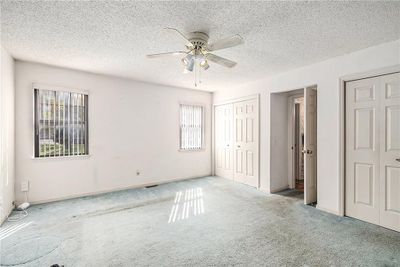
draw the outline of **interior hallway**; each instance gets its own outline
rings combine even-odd
[[[332,215],[302,204],[301,192],[287,191],[281,194],[269,195],[247,186],[216,177],[206,177],[165,184],[150,188],[135,189],[33,206],[29,210],[29,216],[18,222],[6,222],[0,229],[0,262],[2,266],[49,266],[56,263],[68,266],[192,266],[229,265],[252,266],[256,265],[281,266],[400,266],[400,233],[354,219]]]

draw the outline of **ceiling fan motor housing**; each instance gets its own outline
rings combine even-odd
[[[206,47],[208,43],[209,36],[205,33],[201,32],[191,32],[190,35],[189,40],[195,50],[199,50],[206,49]]]

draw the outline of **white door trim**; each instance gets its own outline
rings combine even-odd
[[[259,102],[259,98],[260,94],[255,94],[253,95],[252,95],[236,98],[222,101],[214,103],[213,102],[213,106],[217,106],[226,104],[230,104],[234,103],[248,100],[255,99],[257,98]]]
[[[338,205],[339,207],[339,211],[337,215],[341,216],[345,215],[345,158],[345,88],[346,82],[350,82],[350,81],[369,78],[400,72],[400,64],[392,66],[374,70],[358,73],[343,76],[339,78],[339,123],[338,127],[339,133],[339,156],[338,154],[339,162],[339,167],[338,165],[339,173],[339,201]]]
[[[258,142],[257,146],[258,164],[257,171],[258,175],[257,180],[258,180],[257,185],[257,189],[260,189],[260,184],[261,186],[260,179],[260,137],[261,139],[260,130],[260,118],[260,94],[253,94],[255,95],[243,96],[245,97],[236,98],[219,102],[213,103],[212,112],[212,150],[211,148],[212,154],[212,173],[214,176],[216,172],[215,161],[215,108],[218,106],[227,104],[231,104],[248,100],[256,99],[258,108],[257,113],[258,111],[258,123],[257,121],[258,127]]]

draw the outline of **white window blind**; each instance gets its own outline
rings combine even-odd
[[[191,105],[181,104],[180,107],[180,150],[197,150],[202,149],[203,145],[204,125],[204,107],[197,105]]]
[[[88,155],[88,95],[79,93],[71,92],[36,89],[34,90],[35,116],[35,157],[52,157],[63,156]]]

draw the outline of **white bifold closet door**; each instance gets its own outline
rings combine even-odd
[[[215,108],[215,164],[215,171],[216,175],[250,185],[258,188],[259,172],[259,156],[258,152],[259,140],[259,126],[258,103],[258,98],[217,106]]]
[[[258,187],[258,167],[259,162],[258,157],[259,135],[258,109],[258,99],[253,99],[239,102],[233,104],[234,116],[234,144],[235,142],[234,151],[234,180],[251,186]]]
[[[346,83],[346,181],[345,186],[346,196],[346,215],[389,228],[400,232],[400,73],[388,75],[355,81]]]
[[[385,227],[400,231],[400,73],[384,76],[380,78],[381,101],[380,124],[381,129],[384,129],[380,137],[381,148],[380,165],[381,165],[380,172],[380,183],[380,224]]]
[[[226,104],[226,105],[215,106],[215,169],[216,175],[224,178],[233,179],[233,104]]]

